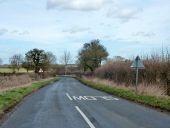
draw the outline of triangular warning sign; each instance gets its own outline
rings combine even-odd
[[[145,68],[141,60],[140,59],[138,55],[133,63],[132,62],[131,68],[135,68],[136,70],[136,68],[140,69],[144,69]]]

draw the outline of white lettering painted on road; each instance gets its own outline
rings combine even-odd
[[[75,106],[75,107],[77,110],[79,112],[86,122],[90,127],[91,128],[95,128],[95,127],[92,123],[87,117],[80,109],[78,106]]]
[[[79,97],[73,96],[73,99],[76,100],[85,100],[87,99],[83,96],[77,96]]]
[[[106,100],[120,100],[111,96],[102,96],[100,97]]]
[[[118,98],[114,98],[114,100],[120,100]]]
[[[67,92],[66,95],[71,101],[73,100],[69,94]]]
[[[76,100],[83,101],[83,100],[88,101],[93,101],[102,100],[111,101],[116,100],[117,101],[120,99],[116,98],[115,98],[111,96],[71,96],[67,93],[66,92],[67,97],[72,101],[72,100]]]
[[[96,100],[98,99],[94,97],[96,96],[85,96],[83,97],[87,99],[85,100]]]

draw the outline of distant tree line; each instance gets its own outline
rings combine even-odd
[[[41,68],[44,72],[45,71],[49,69],[51,65],[56,63],[56,56],[51,52],[46,52],[43,50],[35,48],[36,49],[33,49],[29,51],[25,54],[25,57],[24,57],[20,54],[16,54],[12,56],[9,60],[10,61],[10,65],[14,72],[15,72],[15,68],[16,69],[19,71],[22,66],[24,68],[28,71],[27,72],[30,70],[34,70],[35,73],[38,73]]]

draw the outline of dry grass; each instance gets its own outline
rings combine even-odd
[[[96,79],[95,78],[93,82],[91,77],[90,79],[86,78],[84,79],[78,78],[79,81],[87,85],[88,86],[96,89],[107,93],[113,95],[124,98],[125,99],[130,100],[134,102],[137,102],[141,104],[147,105],[152,107],[157,108],[164,110],[170,111],[170,97],[166,96],[163,96],[162,93],[158,93],[162,95],[160,96],[159,97],[157,92],[155,97],[156,88],[152,89],[153,88],[148,88],[145,90],[146,89],[145,87],[141,89],[142,91],[142,93],[144,92],[145,94],[139,94],[140,92],[136,94],[134,91],[134,87],[132,91],[130,88],[132,87],[128,87],[121,85],[118,86],[114,85],[107,85],[103,83],[102,84],[103,80],[101,81]],[[147,90],[152,90],[152,92],[149,91],[149,93]],[[103,81],[107,83],[109,81]],[[145,95],[148,93],[150,95]],[[125,90],[125,89],[129,89],[129,90]],[[140,89],[140,87],[138,88]],[[110,84],[110,81],[109,82]],[[151,95],[153,96],[150,96]]]
[[[151,96],[162,97],[166,96],[166,90],[159,85],[150,85],[140,84],[138,87],[138,94],[146,95]],[[123,89],[127,90],[131,90],[135,91],[135,87],[131,85],[132,86],[128,86],[124,84],[119,84],[119,85],[114,82],[110,80],[96,78],[90,77],[84,77],[83,79],[97,83],[104,84],[102,85],[110,86]]]
[[[14,75],[10,76],[0,76],[0,90],[2,90],[6,89],[20,86],[28,84],[32,82],[32,79],[28,76],[30,75],[19,75],[15,76],[17,75]]]
[[[162,87],[164,86],[158,85],[147,85],[141,84],[138,86],[138,90],[140,94],[143,94],[151,96],[155,96],[159,97],[166,96],[166,89]]]
[[[36,80],[32,81],[29,83],[21,85],[8,87],[2,88],[0,88],[0,92],[3,92],[9,90],[7,91],[11,90],[22,87],[27,87],[32,85],[33,83],[38,82],[40,81],[40,80],[38,80],[34,81]],[[53,77],[49,77],[51,78],[42,79],[41,78],[41,82],[43,82],[49,80],[53,80]]]

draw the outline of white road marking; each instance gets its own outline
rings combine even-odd
[[[118,98],[114,98],[116,100],[120,100]]]
[[[100,97],[102,99],[110,101],[108,100],[120,100],[117,98],[115,98],[111,96],[97,96]]]
[[[90,127],[91,128],[95,128],[95,127],[87,117],[80,109],[78,106],[75,106],[75,107],[77,110],[79,112],[86,122]]]
[[[116,98],[115,98],[111,96],[71,96],[73,97],[69,96],[73,99],[71,100],[77,100],[82,101],[80,100],[92,101],[96,101],[101,99],[109,101],[116,100],[117,101],[120,99]]]
[[[85,100],[87,99],[83,96],[77,96],[79,97],[73,96],[73,99],[76,100]]]
[[[69,94],[67,92],[66,95],[71,101],[73,100]]]
[[[89,101],[87,100],[96,101],[100,99],[101,99],[109,101],[109,100],[112,101],[110,100],[114,100],[118,101],[120,99],[116,98],[115,98],[111,96],[70,96],[69,93],[66,93],[66,95],[69,99],[69,100],[73,101],[71,100],[85,100]]]
[[[98,99],[94,96],[83,96],[88,100],[96,100]]]

